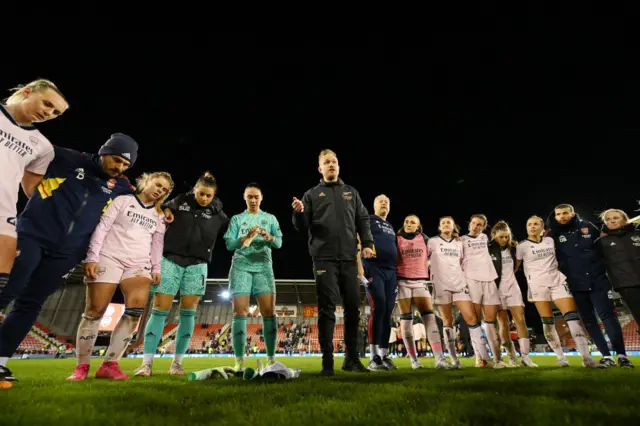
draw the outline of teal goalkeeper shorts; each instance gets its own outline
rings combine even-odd
[[[205,292],[208,269],[206,263],[199,264],[183,267],[163,257],[161,260],[161,283],[157,286],[152,286],[152,293],[169,294],[175,296],[180,291],[180,296],[193,295],[203,296]]]
[[[232,296],[237,296],[250,295],[259,296],[265,294],[275,294],[275,281],[273,271],[270,265],[262,271],[258,272],[250,272],[242,270],[232,265],[229,274],[229,291]]]

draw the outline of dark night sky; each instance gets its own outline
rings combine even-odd
[[[546,35],[527,33],[529,26],[500,21],[484,32],[440,32],[409,39],[376,33],[341,38],[292,36],[277,38],[264,34],[121,33],[69,35],[56,45],[34,53],[34,60],[20,59],[18,52],[1,73],[0,87],[8,88],[41,76],[55,81],[70,100],[71,107],[63,117],[39,127],[52,143],[94,153],[112,132],[127,132],[140,142],[139,161],[127,174],[132,179],[144,171],[168,170],[178,183],[177,191],[186,190],[203,170],[211,170],[219,182],[219,194],[229,216],[243,211],[242,191],[247,182],[259,181],[265,194],[263,209],[278,216],[284,235],[283,249],[274,253],[274,270],[278,278],[313,278],[305,236],[292,229],[290,200],[318,182],[317,153],[327,147],[338,152],[343,180],[357,187],[370,210],[376,194],[385,193],[392,199],[390,221],[398,228],[407,213],[418,213],[428,235],[435,235],[439,215],[452,215],[465,227],[470,214],[484,212],[492,223],[502,218],[510,222],[519,239],[525,238],[525,221],[531,214],[546,215],[560,202],[573,203],[581,214],[593,220],[597,211],[616,206],[635,216],[639,179],[637,163],[638,117],[640,89],[637,48],[625,39],[622,25],[603,22],[588,31],[557,32],[562,22],[548,24]],[[226,277],[231,255],[219,243],[210,270],[211,277]]]

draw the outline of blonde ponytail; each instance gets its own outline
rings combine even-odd
[[[68,103],[68,102],[62,93],[53,82],[45,79],[40,79],[29,82],[25,85],[20,85],[9,90],[13,92],[13,94],[5,100],[5,105],[15,104],[20,102],[25,99],[23,92],[23,89],[28,88],[35,92],[39,92],[44,91],[49,89],[54,91],[60,96]]]

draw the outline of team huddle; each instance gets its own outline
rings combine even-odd
[[[559,366],[569,366],[556,331],[551,302],[561,310],[582,358],[583,366],[593,368],[605,368],[612,363],[608,349],[603,349],[604,362],[596,363],[590,356],[588,340],[565,276],[559,269],[554,239],[544,235],[543,219],[533,215],[526,224],[528,238],[520,243],[513,242],[511,228],[502,220],[491,229],[491,239],[483,232],[487,226],[487,218],[480,214],[471,216],[468,234],[461,236],[453,218],[443,216],[439,222],[439,235],[430,239],[424,235],[418,217],[409,215],[395,237],[390,231],[392,226],[385,220],[389,212],[390,200],[382,194],[375,199],[372,227],[376,247],[384,246],[382,264],[377,263],[380,256],[364,262],[360,275],[364,277],[372,308],[370,327],[370,370],[394,369],[392,361],[388,358],[389,322],[385,320],[393,308],[396,284],[402,337],[413,368],[421,368],[416,352],[411,303],[415,304],[426,327],[426,335],[436,360],[436,369],[463,368],[456,355],[452,308],[452,302],[458,308],[469,328],[471,340],[476,356],[476,367],[502,368],[518,366],[516,350],[508,332],[508,310],[516,323],[522,364],[529,367],[537,367],[529,356],[530,344],[524,313],[524,303],[515,273],[523,265],[528,287],[528,300],[536,305],[542,320],[545,338],[557,356]],[[443,354],[440,335],[433,312],[433,302],[437,305],[442,316],[446,345],[452,362],[446,362]],[[622,335],[621,331],[610,336],[615,348],[620,366],[633,367],[626,355],[623,342],[614,340]],[[557,215],[573,209],[569,204],[556,207]],[[502,359],[500,340],[508,353],[508,363]],[[433,296],[426,288],[427,275],[433,283]],[[390,297],[392,302],[385,305],[384,296]],[[493,355],[492,360],[487,350],[485,339]],[[481,318],[485,334],[485,338],[480,327]],[[497,327],[499,321],[501,331],[499,339]],[[618,210],[605,213],[619,215]],[[585,239],[592,235],[583,232]]]
[[[143,173],[133,186],[122,173],[135,165],[139,144],[127,134],[114,133],[95,155],[53,146],[32,124],[60,117],[69,107],[61,91],[50,81],[38,80],[18,88],[0,109],[0,140],[5,151],[0,218],[0,310],[15,302],[0,326],[0,381],[17,381],[6,364],[34,323],[46,300],[77,265],[83,263],[87,296],[76,339],[77,365],[68,380],[79,381],[87,378],[100,321],[119,285],[125,297],[125,311],[113,331],[105,357],[94,376],[116,380],[129,379],[118,364],[131,341],[151,294],[154,304],[144,330],[144,357],[136,376],[151,376],[154,357],[175,295],[180,292],[180,318],[170,375],[184,375],[182,362],[194,330],[197,304],[205,291],[208,267],[218,237],[224,240],[227,249],[234,252],[229,278],[229,291],[233,299],[232,338],[237,370],[243,370],[250,296],[256,297],[262,318],[268,365],[275,363],[277,324],[274,314],[276,292],[271,250],[282,247],[282,234],[277,217],[262,210],[263,191],[257,183],[247,184],[243,195],[247,209],[229,219],[216,195],[216,179],[205,171],[189,192],[171,197],[175,182],[167,172]],[[599,368],[615,365],[608,348],[601,348],[592,324],[594,305],[605,326],[621,366],[633,366],[625,355],[620,326],[589,288],[584,311],[577,306],[579,289],[568,288],[577,279],[566,275],[563,252],[557,243],[575,235],[573,228],[554,229],[545,237],[545,221],[534,215],[526,223],[528,238],[519,244],[513,243],[511,230],[505,222],[497,223],[486,236],[487,218],[481,214],[471,217],[468,234],[462,236],[452,216],[439,219],[439,235],[428,239],[417,216],[409,215],[397,233],[387,220],[391,200],[382,194],[374,200],[375,215],[369,215],[356,189],[340,180],[338,158],[332,150],[324,150],[319,157],[320,183],[292,202],[292,220],[295,230],[308,232],[318,300],[318,334],[322,355],[322,375],[334,375],[333,338],[336,305],[343,299],[346,353],[341,369],[353,372],[396,369],[387,351],[394,305],[399,304],[402,334],[413,368],[420,368],[412,331],[412,304],[420,311],[436,364],[439,369],[463,368],[456,355],[453,315],[454,303],[469,327],[478,367],[506,368],[518,366],[516,350],[508,335],[508,311],[516,322],[522,365],[536,367],[529,355],[529,341],[522,296],[514,274],[522,265],[527,280],[530,302],[535,303],[543,323],[545,337],[557,356],[559,366],[568,366],[553,320],[551,301],[562,311],[586,367]],[[640,239],[623,211],[609,210],[603,214],[605,236],[596,242],[600,231],[582,232],[581,244],[597,255],[615,286],[629,290],[623,296],[636,316],[640,270],[634,262]],[[372,356],[368,368],[361,364],[357,349],[361,280],[365,282],[371,310],[369,329]],[[599,364],[591,358],[581,318],[604,357]],[[568,212],[566,224],[579,220],[569,205],[556,207],[556,220]],[[16,205],[19,185],[30,200],[18,218]],[[433,304],[437,306],[444,324],[444,337],[437,327]],[[500,340],[508,352],[509,362],[502,360]],[[426,288],[428,278],[434,283],[433,296]],[[442,336],[450,359],[445,359]]]

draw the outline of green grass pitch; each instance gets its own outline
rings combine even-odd
[[[336,357],[337,375],[329,378],[319,377],[320,357],[278,357],[286,366],[303,369],[298,380],[268,383],[237,380],[188,382],[185,377],[167,376],[170,359],[155,359],[154,376],[117,382],[93,379],[99,360],[93,360],[90,378],[83,382],[68,382],[64,380],[72,371],[76,360],[12,360],[9,366],[20,381],[10,389],[0,390],[0,425],[34,425],[153,426],[168,425],[191,426],[208,424],[217,425],[392,425],[536,425],[639,425],[638,391],[640,382],[640,358],[633,359],[639,368],[629,369],[588,370],[582,367],[578,357],[569,357],[572,368],[555,368],[555,357],[537,357],[538,369],[525,368],[496,370],[473,368],[473,360],[464,360],[466,369],[450,371],[435,370],[432,358],[421,359],[424,369],[413,372],[407,359],[395,360],[400,369],[394,372],[348,373],[338,371],[342,358]],[[233,365],[233,358],[185,358],[184,364],[186,372],[224,365]],[[125,359],[120,363],[124,371],[131,375],[142,359]],[[246,366],[255,367],[256,358],[247,358]]]

